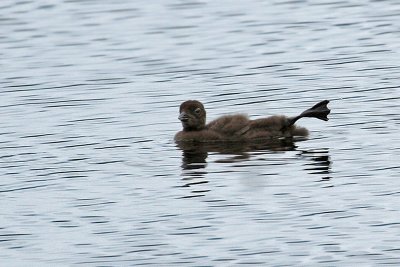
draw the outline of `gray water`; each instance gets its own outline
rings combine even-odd
[[[400,46],[400,2],[396,0],[380,1],[125,1],[85,1],[81,0],[21,1],[2,0],[0,4],[0,202],[0,257],[2,266],[229,266],[245,265],[266,266],[371,266],[400,264],[400,139],[398,134],[400,122],[399,56]],[[249,148],[237,147],[214,148],[200,147],[188,149],[176,146],[172,138],[181,127],[177,118],[179,104],[186,99],[199,99],[206,105],[209,120],[227,113],[246,112],[253,118],[277,114],[294,115],[323,99],[330,99],[331,119],[327,122],[311,119],[302,120],[298,123],[311,131],[307,140]]]

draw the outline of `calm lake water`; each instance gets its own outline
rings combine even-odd
[[[0,257],[2,266],[353,266],[400,265],[400,139],[399,135],[400,121],[400,2],[396,0],[380,1],[209,1],[92,1],[86,0],[20,1],[2,0],[0,4],[0,178]],[[199,99],[206,105],[209,120],[228,113],[245,112],[254,118],[276,114],[295,115],[323,99],[330,99],[331,119],[327,122],[311,119],[300,120],[299,124],[310,129],[310,139],[256,147],[184,148],[176,146],[172,136],[182,128],[177,118],[179,104],[186,99]]]

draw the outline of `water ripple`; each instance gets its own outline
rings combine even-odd
[[[139,266],[170,265],[210,266],[219,265],[263,265],[284,266],[319,265],[396,265],[399,261],[398,207],[400,202],[397,159],[400,150],[398,133],[399,115],[398,63],[399,39],[397,26],[400,7],[398,1],[282,1],[215,2],[209,1],[168,1],[163,3],[114,1],[109,3],[71,0],[46,2],[4,0],[0,5],[0,55],[2,59],[0,119],[0,193],[2,197],[0,237],[0,256],[4,266],[113,265]],[[332,111],[329,122],[302,119],[299,124],[311,130],[309,139],[260,144],[176,146],[172,139],[181,126],[177,118],[180,103],[188,99],[199,99],[206,105],[209,120],[228,113],[248,113],[253,119],[275,114],[295,115],[321,99],[329,99]]]

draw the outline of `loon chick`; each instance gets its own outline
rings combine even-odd
[[[246,115],[242,114],[226,115],[216,119],[206,124],[206,111],[202,103],[196,100],[189,100],[182,103],[179,110],[180,113],[179,118],[183,126],[183,130],[178,132],[175,136],[175,142],[220,142],[224,141],[233,142],[246,142],[260,140],[267,140],[285,137],[302,136],[304,137],[308,135],[308,129],[294,125],[297,120],[304,117],[313,117],[321,120],[328,121],[327,115],[331,112],[327,106],[328,100],[321,101],[309,109],[306,110],[299,115],[294,117],[289,117],[281,115],[277,115],[259,119],[252,120]]]

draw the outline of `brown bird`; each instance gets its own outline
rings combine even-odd
[[[327,106],[329,101],[325,100],[318,103],[311,108],[306,110],[299,115],[294,117],[290,117],[279,115],[253,120],[249,119],[247,115],[242,114],[228,115],[217,118],[206,125],[206,111],[202,103],[196,100],[190,100],[183,102],[180,106],[180,111],[179,119],[183,125],[183,130],[178,132],[175,136],[175,142],[223,142],[221,141],[234,142],[265,141],[285,137],[301,136],[304,137],[308,135],[308,129],[294,125],[297,120],[304,117],[312,117],[327,121],[330,110]]]

